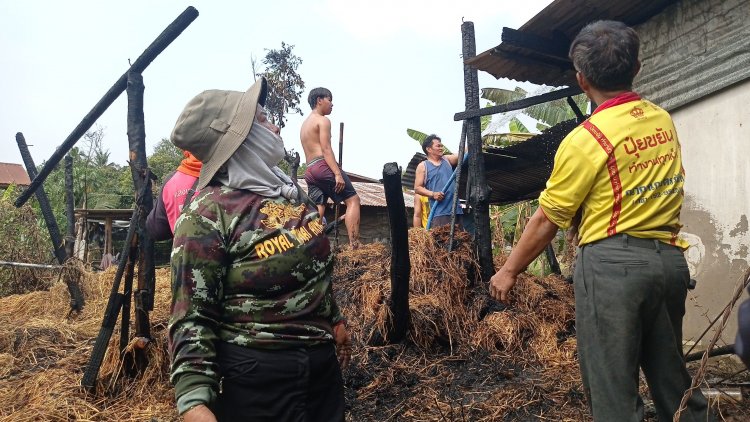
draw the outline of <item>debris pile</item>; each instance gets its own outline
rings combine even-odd
[[[371,244],[337,254],[334,276],[334,292],[347,319],[354,343],[352,363],[344,372],[347,403],[347,421],[416,421],[589,420],[576,359],[572,286],[554,275],[542,279],[524,274],[512,294],[513,304],[507,308],[487,300],[486,286],[476,280],[478,270],[468,235],[459,231],[453,253],[446,250],[448,229],[412,229],[409,234],[411,266],[410,295],[411,324],[407,338],[400,344],[375,346],[389,328],[390,252],[384,244]],[[154,312],[150,313],[154,340],[149,347],[150,366],[136,378],[125,376],[119,354],[119,330],[115,329],[99,377],[96,394],[89,394],[79,385],[100,326],[115,269],[100,273],[86,273],[81,282],[87,305],[80,314],[67,316],[69,299],[66,286],[59,282],[49,290],[0,298],[0,420],[27,421],[49,420],[178,421],[172,390],[168,380],[167,328],[170,300],[170,270],[158,270]],[[724,404],[722,418],[728,420],[739,411]],[[495,264],[499,267],[505,257],[498,256]]]

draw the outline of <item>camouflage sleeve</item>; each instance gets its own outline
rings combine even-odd
[[[333,326],[345,319],[336,301],[332,291],[332,285],[331,285],[326,295],[326,299],[323,301],[330,301],[330,311],[331,325]]]
[[[333,268],[332,260],[329,260],[327,264],[322,269],[324,272],[324,276],[327,281],[327,286],[322,299],[316,311],[316,315],[330,322],[331,326],[335,325],[339,322],[345,319],[339,308],[333,293],[333,284],[331,280],[331,276]]]
[[[219,306],[222,293],[222,281],[226,274],[226,248],[221,226],[221,215],[216,205],[211,203],[210,198],[204,196],[195,200],[177,222],[171,260],[172,270],[172,304],[169,325],[169,337],[171,361],[171,380],[174,385],[179,409],[188,399],[192,405],[197,401],[209,404],[218,388],[218,380],[215,343],[218,339]],[[202,391],[201,397],[196,399],[196,393]]]

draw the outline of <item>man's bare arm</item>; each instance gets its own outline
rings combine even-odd
[[[335,192],[339,192],[344,189],[345,184],[338,165],[333,154],[331,143],[331,124],[329,118],[323,117],[319,126],[319,140],[323,157],[325,161],[333,173],[334,173],[336,186],[335,187]]]
[[[443,158],[445,158],[450,163],[452,167],[456,167],[458,162],[458,155],[456,154],[450,154],[448,155],[444,155]]]
[[[490,280],[490,294],[496,299],[508,304],[508,294],[516,283],[518,275],[535,259],[554,238],[559,228],[547,218],[540,206],[528,222],[517,245],[513,249],[505,264]]]
[[[421,220],[422,222],[422,203],[419,195],[415,193],[414,198],[414,204],[413,223],[413,227],[422,227]]]

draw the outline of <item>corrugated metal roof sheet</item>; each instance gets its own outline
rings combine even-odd
[[[539,194],[544,188],[553,166],[555,154],[560,143],[564,137],[578,125],[577,120],[569,120],[546,130],[541,134],[534,136],[523,142],[503,148],[491,147],[485,148],[484,156],[485,166],[485,174],[488,185],[491,189],[489,203],[495,205],[515,202],[523,200],[537,198]],[[423,154],[416,154],[412,159],[403,178],[404,184],[408,183],[407,175],[411,175],[411,186],[413,186],[413,176],[417,165],[425,159]],[[466,198],[465,188],[468,175],[468,166],[463,166],[459,194],[462,199]]]
[[[643,69],[634,81],[635,91],[669,111],[750,78],[750,3],[746,0],[684,0],[636,28],[641,38],[641,59]]]
[[[386,207],[384,188],[382,184],[378,183],[352,182],[353,186],[360,198],[361,206]],[[414,196],[412,192],[405,192],[403,194],[406,208],[413,208]],[[303,179],[299,179],[298,182],[301,188],[307,191],[307,182]],[[329,204],[333,204],[333,201],[329,199]]]
[[[30,183],[30,179],[24,167],[19,164],[11,163],[0,163],[0,186],[7,186],[13,184],[21,186],[28,186]]]
[[[346,171],[346,173],[349,177],[352,182],[376,183],[381,183],[381,181],[376,179],[365,176],[360,175]]]
[[[408,164],[406,170],[402,176],[402,186],[413,191],[414,187],[415,173],[417,165],[421,162],[427,159],[426,155],[418,151],[412,158]]]
[[[556,0],[519,28],[519,33],[547,39],[550,44],[563,44],[569,46],[570,42],[583,26],[593,21],[603,19],[612,19],[622,21],[630,25],[636,25],[644,22],[678,0],[631,0],[627,1],[593,0]],[[554,86],[574,86],[575,82],[573,67],[565,56],[554,58],[531,49],[515,46],[508,43],[502,43],[497,46],[467,60],[466,63],[480,70],[488,72],[497,78],[505,77],[510,79]]]

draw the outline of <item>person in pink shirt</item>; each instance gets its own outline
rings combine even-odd
[[[189,152],[184,151],[185,158],[177,169],[166,177],[160,193],[152,210],[147,217],[146,227],[151,237],[156,241],[161,241],[173,238],[173,234],[176,221],[180,214],[189,192],[194,191],[200,174],[202,163]]]

